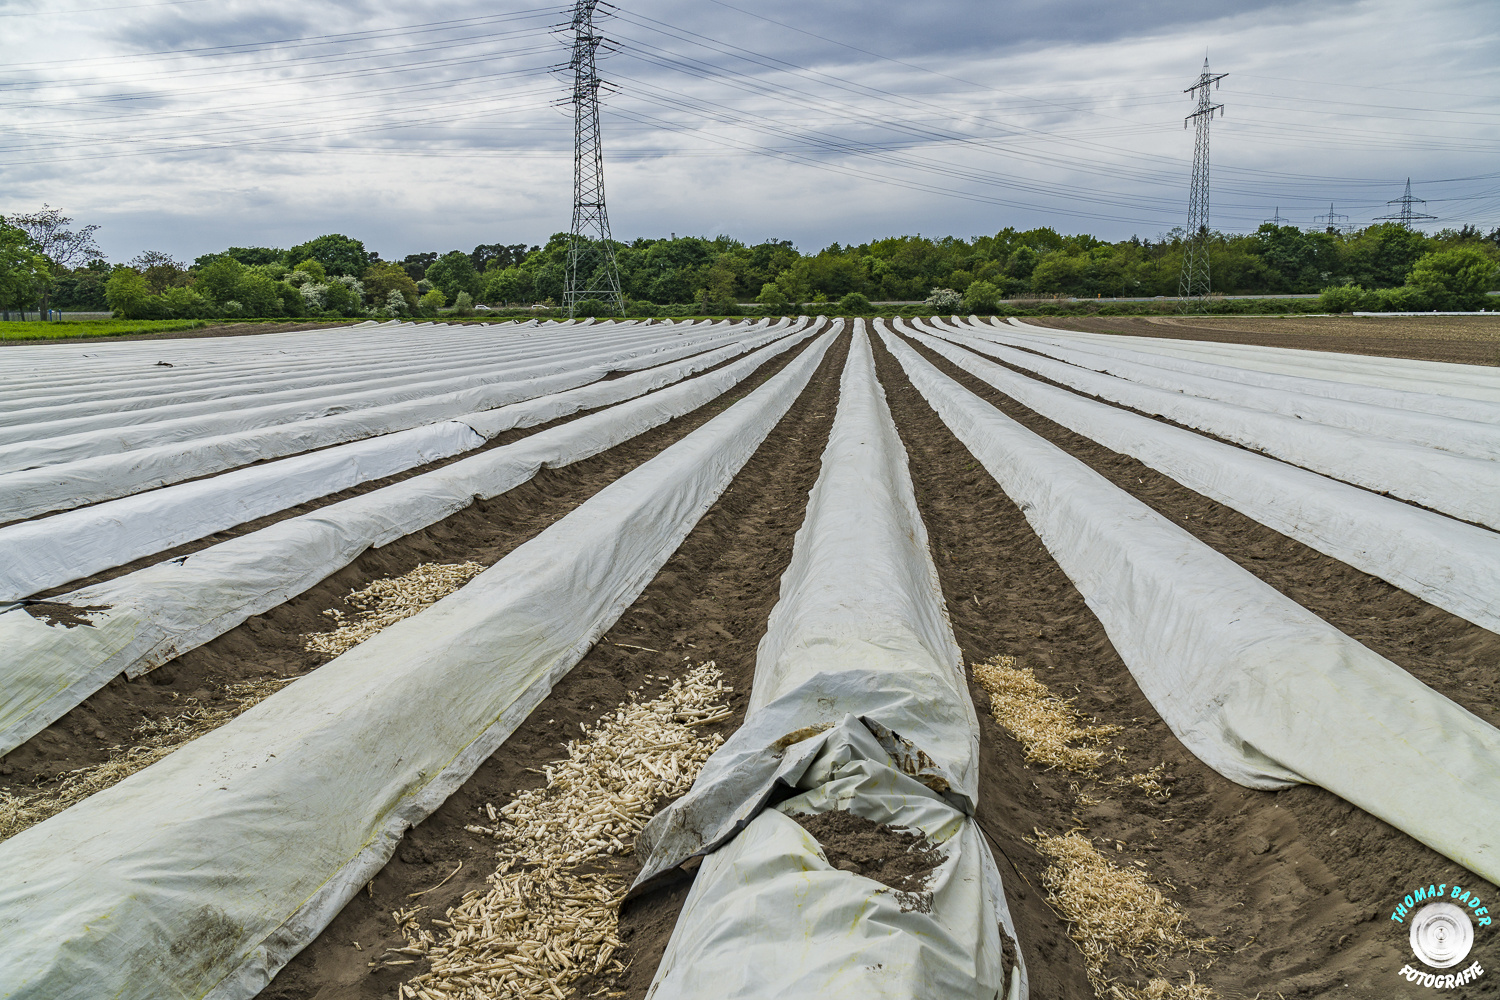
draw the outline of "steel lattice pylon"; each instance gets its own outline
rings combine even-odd
[[[1183,92],[1194,94],[1197,104],[1196,111],[1185,119],[1185,128],[1196,123],[1196,138],[1194,162],[1189,204],[1189,217],[1179,289],[1180,306],[1183,312],[1200,308],[1211,290],[1209,256],[1209,164],[1210,123],[1215,112],[1222,114],[1224,106],[1213,104],[1209,94],[1227,74],[1211,74],[1206,57],[1203,70],[1197,81]]]
[[[587,299],[601,300],[623,315],[624,304],[606,207],[599,104],[600,81],[596,65],[597,51],[605,39],[594,32],[593,17],[602,0],[577,0],[570,28],[573,36],[572,53],[573,90],[571,98],[575,124],[574,202],[567,261],[564,303],[570,317],[574,317],[578,303]]]
[[[1388,201],[1388,205],[1400,205],[1400,210],[1394,214],[1376,218],[1374,221],[1392,221],[1397,222],[1405,228],[1410,229],[1414,221],[1437,221],[1437,217],[1414,211],[1413,205],[1426,203],[1424,199],[1415,198],[1412,194],[1410,177],[1406,183],[1404,197]]]

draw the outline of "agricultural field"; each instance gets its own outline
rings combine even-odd
[[[4,995],[383,1000],[520,997],[939,996],[1129,1000],[1500,995],[1500,949],[1492,938],[1500,748],[1500,367],[1500,329],[1487,319],[801,319],[714,322],[390,323],[0,349],[0,918]],[[1430,886],[1463,912],[1473,944],[1446,966],[1447,929],[1411,944]]]

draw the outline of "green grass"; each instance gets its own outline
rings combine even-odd
[[[201,328],[211,324],[204,320],[115,320],[111,319],[51,322],[0,322],[0,340],[68,339],[117,336],[132,334],[169,332]]]

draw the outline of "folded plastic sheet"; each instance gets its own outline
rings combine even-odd
[[[1218,401],[1162,390],[950,331],[945,336],[975,350],[1074,389],[1166,419],[1375,492],[1384,492],[1461,519],[1500,529],[1500,463],[1470,457]]]
[[[396,624],[154,765],[0,845],[0,930],[8,945],[0,954],[0,981],[14,1000],[188,1000],[240,1000],[256,995],[287,960],[312,940],[389,859],[405,829],[426,817],[473,773],[636,598],[803,390],[831,340],[826,337],[762,386],[665,451],[615,482],[455,593],[420,614]]]
[[[1213,374],[1193,374],[1164,370],[1151,364],[1148,356],[1135,361],[1103,355],[1087,349],[1046,345],[1025,337],[1009,336],[983,323],[955,324],[957,332],[1039,352],[1061,362],[1166,391],[1206,398],[1298,419],[1492,461],[1500,457],[1500,424],[1437,415],[1242,383],[1236,370],[1227,366],[1206,366]]]
[[[1500,829],[1500,732],[1384,658],[1348,637],[942,374],[893,335],[885,341],[925,399],[1014,502],[1096,615],[1147,699],[1189,751],[1225,777],[1253,789],[1277,789],[1301,782],[1323,786],[1492,882],[1500,877],[1495,830]]]
[[[1321,552],[1382,579],[1430,603],[1489,630],[1500,632],[1500,534],[1330,479],[1262,455],[1034,381],[940,339],[919,332],[912,334],[924,345],[1038,413],[1113,450],[1128,455],[1183,484]]]
[[[635,846],[646,859],[635,892],[699,858],[702,866],[651,988],[653,1000],[806,996],[1025,996],[1024,968],[1004,975],[1000,927],[1015,935],[993,860],[970,814],[977,794],[977,724],[914,497],[902,445],[875,377],[868,340],[857,330],[843,376],[838,413],[777,604],[759,650],[747,721],[709,760],[690,791],[652,820]],[[799,794],[777,807],[783,812],[849,811],[873,821],[921,830],[948,855],[925,898],[913,900],[865,877],[833,869],[814,840],[767,805],[776,789]]]
[[[399,431],[445,419],[460,419],[490,439],[474,418],[484,411],[523,413],[531,410],[513,405],[520,401],[546,397],[562,405],[549,407],[555,417],[576,411],[565,408],[569,400],[592,397],[571,395],[566,390],[600,380],[613,366],[607,361],[551,376],[468,389],[313,419],[48,465],[39,468],[0,474],[0,520],[18,519],[117,498],[252,463]],[[607,402],[619,401],[677,379],[757,348],[787,332],[785,323],[750,331],[727,346],[705,350],[699,342],[661,350],[649,357],[659,365],[612,381]],[[634,358],[622,363],[633,372],[641,360]],[[512,422],[505,429],[528,424]]]
[[[1394,409],[1446,416],[1488,424],[1500,421],[1500,404],[1423,392],[1363,385],[1304,374],[1298,375],[1278,374],[1236,366],[1226,361],[1211,362],[1129,349],[1102,337],[1085,341],[1069,336],[1052,336],[1060,332],[1027,324],[1013,318],[1008,324],[992,317],[987,324],[972,316],[967,322],[970,330],[982,337],[996,337],[1007,343],[1014,343],[1008,337],[1022,337],[1027,348],[1049,354],[1047,347],[1063,346],[1096,355],[1147,364],[1164,371],[1228,378],[1246,386],[1261,386],[1331,399],[1361,402]]]
[[[1301,375],[1393,389],[1496,402],[1500,402],[1500,374],[1477,366],[1399,358],[1388,358],[1298,349],[1160,338],[1114,336],[1035,328],[1042,332],[1094,342],[1103,342],[1154,354],[1195,359],[1283,375]]]
[[[310,588],[372,547],[379,547],[523,483],[545,467],[561,467],[596,454],[721,396],[765,363],[812,335],[808,330],[783,339],[715,371],[434,470],[174,559],[54,598],[55,602],[90,611],[87,625],[53,626],[17,605],[0,606],[0,649],[5,651],[0,677],[0,754],[26,741],[120,673],[136,677]],[[836,319],[833,330],[808,351],[822,353],[844,323]],[[610,383],[588,388],[603,393]]]

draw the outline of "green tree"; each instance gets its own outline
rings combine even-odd
[[[1368,294],[1364,288],[1358,285],[1344,285],[1342,286],[1331,286],[1322,290],[1319,300],[1319,308],[1329,313],[1344,313],[1362,309]]]
[[[421,296],[418,305],[422,314],[430,316],[435,315],[446,305],[446,298],[441,290],[435,288]]]
[[[763,308],[767,315],[772,315],[786,310],[789,305],[788,300],[779,285],[774,282],[765,282],[756,300]]]
[[[1001,300],[1001,290],[991,282],[985,281],[975,281],[968,288],[964,294],[962,301],[962,308],[972,314],[994,314]]]
[[[215,259],[198,272],[193,288],[201,295],[217,306],[221,306],[231,301],[239,301],[240,283],[246,271],[246,267],[232,258],[222,256]]]
[[[482,291],[483,300],[490,303],[521,304],[532,302],[535,298],[535,278],[532,271],[517,266],[488,272]]]
[[[864,294],[857,292],[850,292],[843,296],[838,303],[838,310],[840,314],[851,316],[873,314],[874,308],[870,301]]]
[[[473,314],[474,310],[474,300],[468,291],[462,291],[455,297],[454,304],[454,311],[456,315],[463,316],[469,316]]]
[[[425,278],[437,289],[442,291],[447,302],[455,301],[461,292],[466,292],[473,296],[481,292],[482,282],[470,256],[459,251],[452,251],[439,258],[427,268]]]
[[[132,268],[122,265],[116,268],[106,284],[105,294],[107,304],[117,317],[127,319],[148,318],[149,307],[152,297],[144,277]]]
[[[1437,309],[1476,310],[1487,305],[1489,291],[1494,288],[1497,269],[1496,260],[1476,246],[1460,245],[1428,254],[1418,260],[1411,271],[1406,284],[1422,290]]]
[[[328,311],[346,317],[354,317],[362,314],[362,298],[350,285],[336,280],[330,282],[326,287],[325,299]]]
[[[322,284],[327,282],[329,273],[321,262],[313,258],[307,258],[293,266],[292,273],[300,273],[308,275],[314,282]]]
[[[373,304],[386,305],[391,291],[400,291],[406,303],[415,302],[419,297],[416,283],[399,263],[381,261],[370,265],[363,274],[363,282],[366,294]]]
[[[53,262],[37,249],[36,245],[24,230],[6,223],[0,218],[0,309],[23,309],[35,307],[42,291],[51,279]]]
[[[287,259],[300,261],[310,258],[322,264],[329,276],[359,276],[376,259],[375,255],[367,251],[362,241],[339,234],[329,234],[292,248],[287,253]]]

